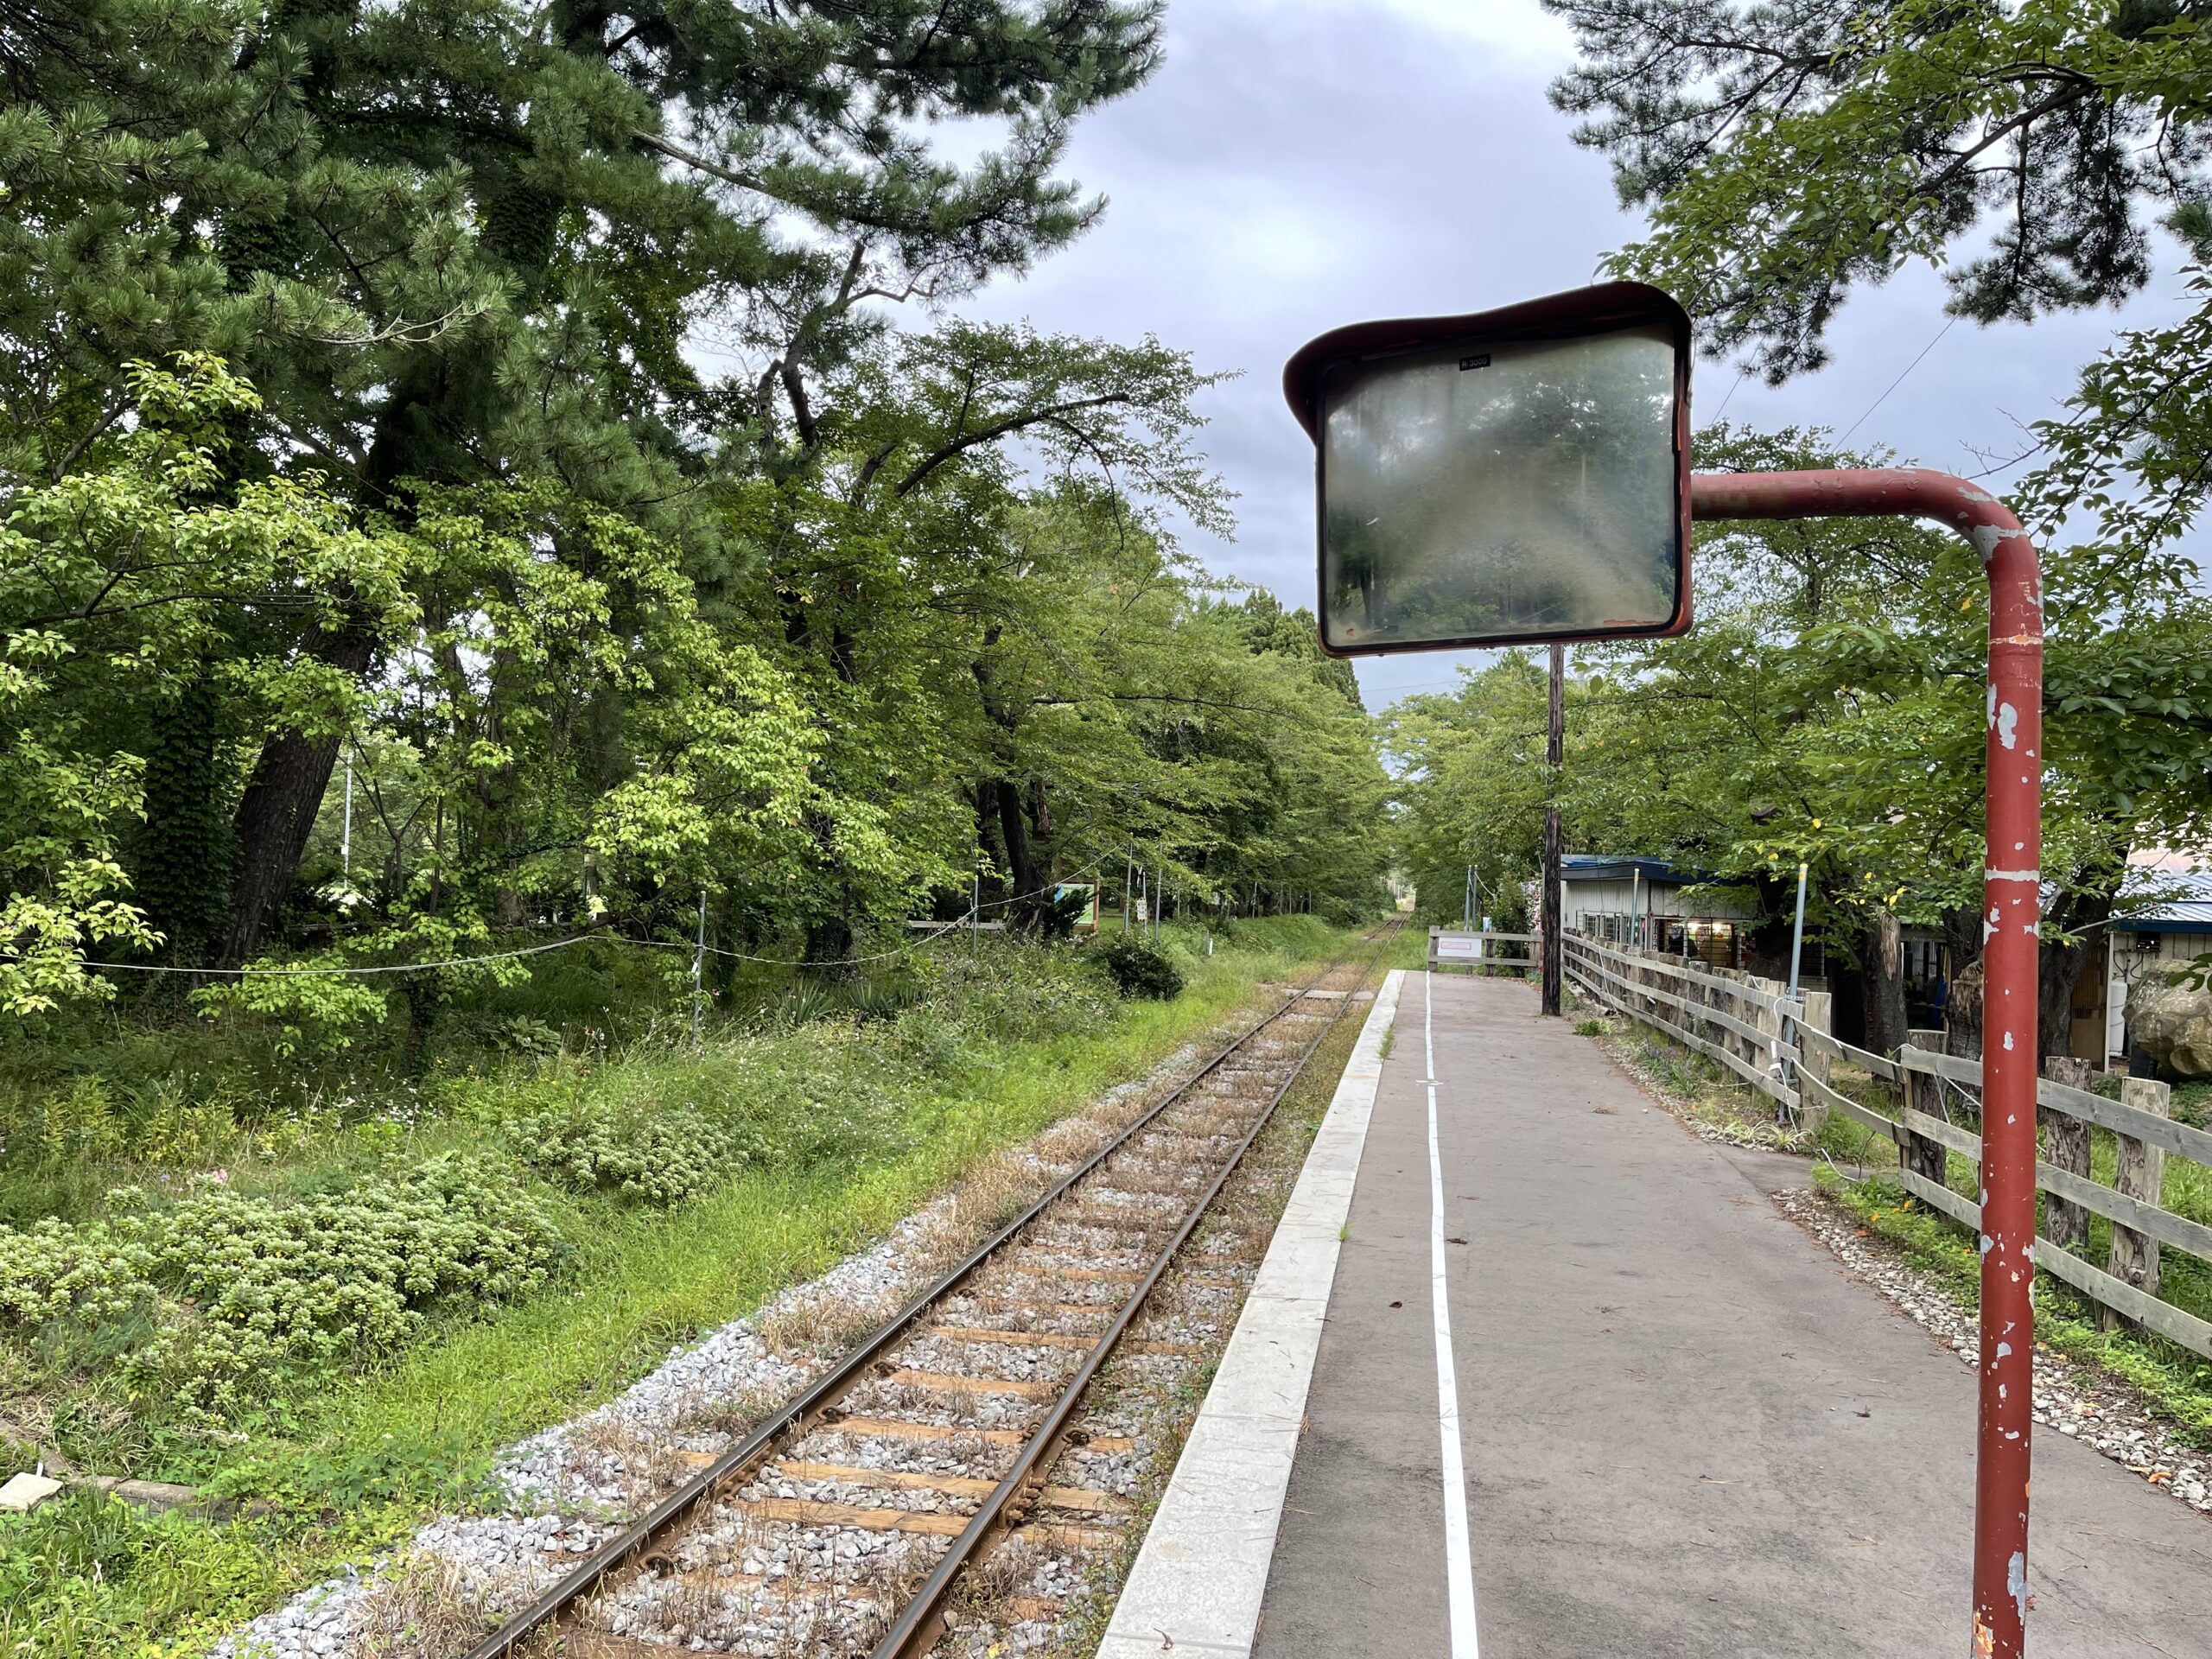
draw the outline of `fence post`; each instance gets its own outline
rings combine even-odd
[[[1755,1045],[1758,1052],[1749,1057],[1754,1066],[1764,1073],[1770,1071],[1775,1059],[1774,1045],[1779,1040],[1781,1015],[1778,1007],[1753,1003],[1751,1007],[1751,1023],[1761,1033]],[[1747,980],[1747,988],[1766,995],[1779,997],[1784,988],[1780,982],[1753,976]]]
[[[1825,1085],[1832,1082],[1832,1054],[1825,1046],[1807,1040],[1807,1031],[1825,1036],[1832,1033],[1832,993],[1804,992],[1798,1021],[1799,1072]],[[1807,1134],[1817,1134],[1825,1124],[1829,1109],[1824,1097],[1818,1097],[1801,1083],[1799,1090],[1800,1123]]]
[[[2091,1173],[2091,1137],[2089,1123],[2077,1117],[2053,1110],[2049,1116],[2049,1161],[2056,1167],[2088,1180]],[[2089,1212],[2085,1207],[2047,1192],[2044,1195],[2044,1236],[2055,1245],[2068,1249],[2088,1243],[2089,1233]],[[2054,1056],[2044,1062],[2044,1075],[2056,1083],[2081,1089],[2088,1087],[2088,1062]]]
[[[2129,1136],[2119,1135],[2114,1185],[2116,1191],[2150,1205],[2162,1204],[2164,1151]],[[2108,1271],[2154,1298],[2159,1294],[2159,1247],[2157,1242],[2115,1222],[2112,1225]],[[2170,1087],[2154,1079],[2129,1077],[2122,1081],[2122,1103],[2162,1117],[2170,1116]],[[2128,1321],[2111,1309],[2100,1306],[2100,1327],[2109,1330]]]
[[[1909,1131],[1904,1156],[1905,1167],[1938,1186],[1948,1184],[1947,1150],[1941,1142]],[[1909,1107],[1931,1117],[1942,1117],[1942,1079],[1920,1071],[1903,1071],[1903,1054],[1899,1055],[1904,1103]],[[1908,1033],[1909,1047],[1941,1052],[1944,1036],[1942,1030],[1914,1029]]]

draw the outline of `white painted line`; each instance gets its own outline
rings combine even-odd
[[[1164,1643],[1199,1655],[1249,1656],[1256,1638],[1263,1595],[1349,1209],[1381,1073],[1382,1043],[1395,1017],[1405,973],[1394,969],[1376,996],[1103,1640],[1098,1659],[1158,1659]]]
[[[1433,1025],[1433,973],[1425,975],[1424,1034],[1432,1215],[1432,1287],[1440,1433],[1451,1655],[1453,1659],[1478,1659],[1478,1650],[1470,1535],[1460,1434],[1459,1400],[1448,1308],[1448,1280]]]

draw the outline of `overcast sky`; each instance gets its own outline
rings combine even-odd
[[[1322,330],[1360,318],[1475,311],[1589,282],[1602,255],[1635,238],[1638,222],[1617,206],[1604,158],[1576,148],[1545,89],[1571,59],[1571,35],[1530,0],[1170,0],[1166,63],[1147,86],[1079,127],[1067,171],[1111,201],[1103,224],[1022,281],[994,286],[965,309],[1051,330],[1133,340],[1148,333],[1242,378],[1207,395],[1205,445],[1239,499],[1235,543],[1193,536],[1189,546],[1212,569],[1273,588],[1287,604],[1313,604],[1312,448],[1281,401],[1279,370],[1292,350]],[[1917,271],[1853,297],[1832,334],[1832,366],[1776,391],[1701,361],[1694,413],[1763,424],[1826,423],[1860,445],[1886,444],[1907,460],[1972,474],[2024,449],[2022,424],[2047,414],[2117,321],[2110,312],[2046,319],[2031,327],[1955,325],[1870,416],[1868,410],[1944,327],[1942,284],[1931,272]],[[1357,671],[1372,709],[1408,691],[1448,688],[1466,653],[1421,653],[1363,660]],[[2169,274],[2130,313],[2131,322],[2176,307],[2180,283]]]

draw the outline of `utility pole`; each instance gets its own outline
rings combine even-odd
[[[1557,1017],[1562,1013],[1563,974],[1560,895],[1561,833],[1559,796],[1563,754],[1564,645],[1554,643],[1549,649],[1548,718],[1547,747],[1548,797],[1543,833],[1541,909],[1543,944],[1541,1010],[1544,1015]]]

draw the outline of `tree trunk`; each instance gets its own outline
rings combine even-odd
[[[145,769],[143,826],[136,836],[132,866],[136,898],[165,939],[161,954],[172,965],[202,967],[227,929],[232,880],[232,834],[223,798],[228,793],[217,753],[221,702],[213,679],[203,674],[187,685],[174,703],[159,708],[153,716]]]
[[[1983,1026],[1983,963],[1978,959],[1954,976],[1947,1015],[1946,1052],[1977,1060],[1981,1058]]]
[[[286,728],[265,741],[233,821],[238,863],[228,931],[219,960],[226,967],[237,967],[257,950],[296,874],[338,756],[338,736],[310,738],[296,728]],[[374,632],[367,619],[358,614],[334,636],[318,629],[302,645],[302,652],[355,678],[366,672],[374,652]]]
[[[1866,985],[1867,1047],[1874,1052],[1888,1055],[1903,1046],[1907,1040],[1908,1018],[1904,990],[1902,933],[1899,919],[1888,910],[1877,911],[1866,935]]]
[[[2070,1056],[2073,995],[2083,969],[2112,912],[2112,897],[2102,893],[2076,893],[2062,899],[2056,918],[2046,924],[2039,953],[2038,1013],[2038,1060]],[[2077,934],[2075,943],[2062,944],[2050,937],[2059,925]]]
[[[2046,1113],[2049,1162],[2088,1181],[2091,1175],[2091,1140],[2088,1123],[2062,1113]],[[2085,1207],[2048,1192],[2044,1195],[2044,1235],[2057,1246],[2069,1249],[2088,1243],[2089,1233],[2089,1213]],[[2086,1090],[2089,1084],[2089,1064],[2066,1058],[2053,1058],[2044,1063],[2043,1074],[2056,1082]]]
[[[1010,906],[1009,920],[1025,928],[1035,926],[1046,900],[1040,896],[1040,877],[1031,844],[1020,786],[1011,780],[999,778],[988,785],[995,791],[1000,833],[1006,848],[1014,902]]]

